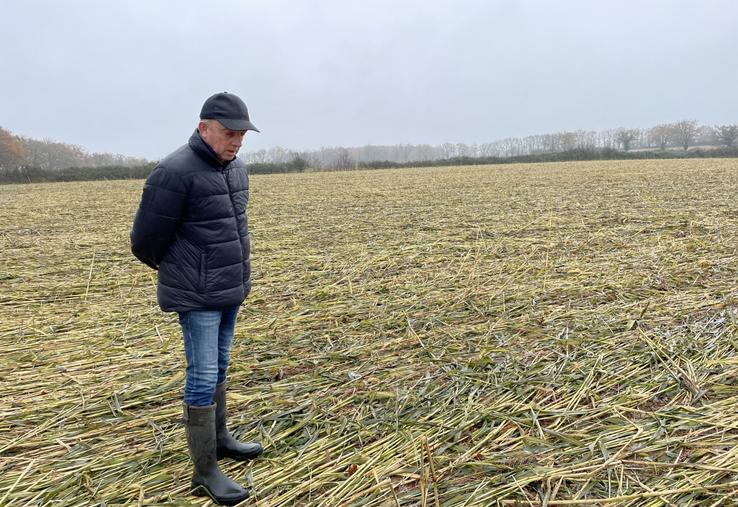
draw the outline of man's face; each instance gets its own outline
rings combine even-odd
[[[230,130],[224,127],[216,120],[209,120],[207,123],[201,120],[198,126],[200,134],[203,139],[213,150],[219,159],[223,162],[230,161],[235,158],[242,144],[246,131],[234,130]]]

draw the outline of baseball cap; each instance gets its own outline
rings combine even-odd
[[[216,119],[226,128],[232,130],[250,130],[260,132],[250,120],[246,104],[236,95],[228,92],[222,92],[213,95],[206,100],[202,107],[200,114],[200,119]]]

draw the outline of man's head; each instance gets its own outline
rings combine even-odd
[[[221,162],[225,162],[233,160],[236,156],[242,144],[246,130],[234,130],[225,128],[218,120],[210,119],[201,119],[198,125],[198,129],[201,137],[212,149]]]
[[[243,101],[235,95],[227,92],[222,92],[209,97],[203,105],[200,115],[200,121],[198,125],[198,129],[202,138],[213,150],[220,160],[224,162],[232,160],[239,151],[246,131],[251,130],[258,132],[258,130],[250,120],[247,107]]]

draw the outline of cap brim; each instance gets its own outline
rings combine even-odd
[[[253,131],[260,132],[253,123],[247,120],[237,119],[220,119],[220,117],[217,121],[226,128],[230,130],[234,130],[245,131],[249,130]]]

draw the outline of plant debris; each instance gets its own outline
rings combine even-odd
[[[239,438],[261,440],[266,454],[251,464],[222,460],[225,473],[251,487],[253,505],[373,506],[574,505],[730,505],[738,501],[738,365],[736,263],[738,224],[738,160],[715,159],[565,163],[252,176],[250,209],[254,290],[243,306],[236,329],[229,380],[230,425]],[[190,464],[180,419],[185,358],[176,316],[158,311],[154,273],[129,254],[128,232],[142,187],[141,180],[0,186],[0,505],[207,505],[211,501],[189,495]]]

